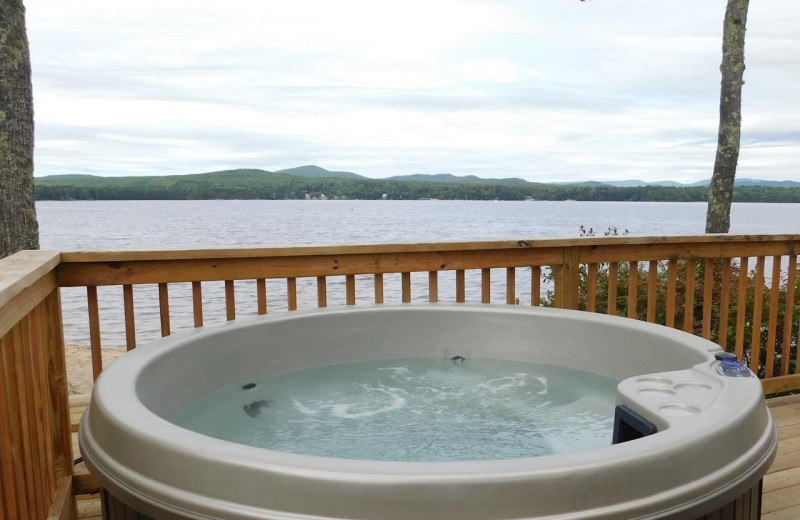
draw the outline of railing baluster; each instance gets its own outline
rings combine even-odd
[[[609,264],[608,275],[608,291],[607,314],[612,315],[616,315],[617,307],[617,294],[618,272],[618,262],[613,262]]]
[[[161,331],[162,337],[171,335],[169,304],[168,283],[158,283],[159,295],[160,316],[161,322]]]
[[[319,308],[323,308],[327,307],[327,289],[326,276],[317,276],[317,303]]]
[[[29,379],[32,387],[32,404],[31,412],[36,429],[34,439],[35,449],[39,455],[38,486],[40,490],[38,494],[44,511],[48,511],[50,505],[48,499],[55,490],[55,477],[53,473],[53,462],[52,449],[49,443],[51,436],[50,420],[39,420],[39,418],[49,418],[50,410],[45,379],[46,367],[44,360],[44,331],[41,306],[37,306],[28,316],[28,335],[31,371]]]
[[[266,281],[264,278],[259,278],[256,280],[257,292],[257,311],[258,315],[262,315],[267,314],[268,310],[267,302],[267,298]]]
[[[464,303],[466,301],[465,276],[465,272],[462,268],[462,270],[456,270],[456,302],[460,303]]]
[[[356,292],[355,275],[346,275],[346,304],[351,306],[356,304]]]
[[[297,300],[296,277],[287,277],[287,307],[289,311],[297,310]]]
[[[677,285],[677,258],[670,258],[668,264],[667,290],[666,301],[667,306],[666,308],[665,325],[674,329],[675,319],[676,295]]]
[[[731,258],[722,258],[722,270],[721,279],[719,317],[718,343],[723,350],[727,351],[729,314],[730,312],[729,307],[731,291],[730,285],[731,263]]]
[[[226,321],[234,321],[236,316],[235,289],[234,280],[225,280],[225,293],[226,315]]]
[[[30,314],[19,322],[19,353],[21,361],[22,377],[19,381],[25,385],[20,389],[26,400],[20,404],[27,413],[27,425],[26,432],[29,437],[28,442],[28,455],[31,470],[30,477],[33,483],[33,487],[30,491],[35,509],[42,518],[47,518],[50,501],[43,491],[49,487],[44,476],[51,469],[44,466],[45,450],[41,439],[42,419],[47,416],[43,408],[39,416],[39,400],[37,389],[37,375],[34,368],[32,353],[31,318]]]
[[[99,311],[98,305],[97,286],[87,286],[87,297],[89,321],[90,343],[92,362],[93,379],[96,380],[102,370],[102,354],[100,330]]]
[[[491,274],[490,269],[484,267],[481,271],[481,299],[482,303],[491,303]]]
[[[72,441],[69,420],[68,388],[65,383],[68,377],[66,370],[66,360],[60,291],[56,290],[45,298],[42,309],[43,314],[45,361],[49,378],[46,383],[49,395],[50,408],[50,417],[52,421],[51,440],[55,473],[54,478],[64,477],[72,474],[73,463],[72,454]]]
[[[12,480],[16,480],[16,500],[20,518],[29,518],[37,513],[32,510],[30,500],[34,494],[26,478],[27,473],[25,465],[28,461],[25,452],[24,444],[25,434],[23,423],[24,409],[21,404],[23,398],[20,394],[17,379],[24,377],[17,366],[16,357],[16,331],[18,326],[14,325],[6,334],[3,339],[3,356],[0,356],[0,361],[5,361],[4,372],[8,382],[3,382],[8,389],[8,398],[6,402],[20,405],[12,407],[10,419],[11,427],[7,434],[4,430],[2,437],[9,436],[13,458],[8,459],[17,461]]]
[[[710,340],[711,320],[713,305],[713,284],[714,264],[713,260],[708,258],[704,261],[703,304],[702,331],[702,337]]]
[[[532,266],[531,271],[531,306],[540,306],[541,290],[541,266]]]
[[[512,305],[516,304],[515,286],[516,284],[515,273],[516,271],[514,267],[508,267],[506,270],[506,302],[508,305]]]
[[[375,303],[380,304],[384,303],[384,280],[383,273],[374,273],[374,281]]]
[[[768,336],[766,346],[765,377],[772,377],[774,372],[777,328],[779,300],[781,256],[773,256],[772,261],[773,261],[769,303]]]
[[[202,291],[202,287],[201,282],[195,280],[192,284],[192,293],[193,315],[194,328],[198,328],[203,326],[203,314]]]
[[[0,384],[0,403],[4,404],[0,408],[0,431],[4,432],[0,437],[0,460],[9,461],[0,465],[0,475],[3,483],[0,493],[10,518],[18,515],[18,511],[16,499],[17,493],[15,477],[18,473],[14,465],[14,449],[12,445],[12,421],[11,410],[5,403],[18,402],[7,394],[5,381],[10,378],[9,370],[5,365],[4,356],[0,355],[0,372],[3,376],[4,384]],[[0,354],[7,350],[5,335],[0,340]]]
[[[629,267],[627,306],[628,310],[627,315],[628,318],[636,319],[638,315],[638,261],[631,261]]]
[[[650,260],[648,267],[648,285],[647,308],[647,321],[654,324],[656,319],[657,303],[658,268],[659,262],[655,260]]]
[[[793,254],[789,256],[789,262],[787,272],[787,287],[785,307],[784,328],[781,365],[781,375],[788,375],[789,369],[791,350],[794,308],[795,292],[795,287],[797,271],[797,256]],[[796,358],[795,373],[800,373],[800,348]]]
[[[429,271],[428,276],[428,284],[429,302],[433,303],[438,302],[438,271]]]
[[[693,258],[686,259],[686,274],[684,299],[685,303],[684,308],[684,323],[683,330],[692,334],[694,325],[694,308],[695,294],[696,264]]]
[[[739,282],[737,296],[737,315],[735,349],[736,356],[743,361],[744,347],[744,340],[746,320],[746,308],[748,273],[748,257],[740,257]]]
[[[411,272],[402,272],[401,275],[402,297],[402,303],[411,303]]]
[[[14,456],[17,451],[12,440],[14,433],[13,407],[9,407],[4,403],[17,403],[18,399],[13,394],[13,385],[8,385],[11,396],[7,391],[6,381],[10,382],[13,376],[13,367],[6,365],[8,359],[5,355],[0,355],[0,372],[3,376],[3,382],[0,386],[0,411],[0,429],[3,433],[0,437],[0,460],[5,461],[0,466],[0,474],[3,483],[0,495],[9,513],[9,518],[20,517],[17,502],[18,495],[24,499],[25,493],[18,491],[16,476],[20,473],[17,469],[15,462],[19,458]],[[0,339],[0,354],[9,350],[8,342],[9,332]]]
[[[29,508],[38,517],[46,517],[47,511],[40,511],[40,505],[35,498],[39,494],[35,492],[36,488],[38,459],[37,452],[32,444],[31,433],[35,427],[36,417],[31,418],[30,395],[30,380],[33,375],[30,370],[29,363],[25,345],[29,344],[25,337],[28,318],[24,317],[15,328],[17,332],[12,336],[15,350],[15,364],[18,398],[19,398],[23,453],[25,470],[24,474],[28,491],[27,495]]]
[[[124,315],[125,319],[126,347],[128,351],[133,350],[136,346],[134,309],[133,286],[127,283],[123,288]]]
[[[587,268],[587,311],[592,312],[596,312],[597,286],[597,263],[590,263]]]
[[[37,400],[37,417],[45,418],[41,423],[38,433],[39,449],[43,455],[42,459],[44,474],[43,472],[42,487],[49,490],[48,496],[52,496],[56,489],[56,483],[54,471],[53,448],[50,443],[52,436],[52,426],[50,418],[50,409],[48,395],[48,388],[46,379],[47,369],[45,349],[46,345],[46,329],[43,319],[42,305],[41,304],[34,309],[32,316],[32,360],[34,373],[38,376],[33,378],[36,385],[35,395]]]
[[[48,487],[44,477],[51,469],[44,466],[44,444],[41,437],[42,421],[44,410],[40,407],[41,399],[39,395],[36,374],[34,370],[35,340],[35,335],[31,333],[33,315],[29,313],[20,323],[20,350],[22,354],[25,391],[28,406],[27,406],[31,451],[31,466],[33,470],[34,500],[39,515],[46,517],[50,504],[47,500],[45,489]]]
[[[765,257],[760,255],[757,259],[756,276],[754,290],[754,307],[752,321],[753,319],[751,342],[751,354],[750,367],[753,372],[758,374],[758,367],[760,355],[760,342],[763,307],[764,270],[765,266]]]

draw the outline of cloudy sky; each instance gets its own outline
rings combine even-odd
[[[195,173],[245,167],[273,170],[309,164],[376,177],[416,173],[472,174],[487,177],[521,177],[534,181],[643,179],[691,182],[711,177],[718,119],[722,24],[726,0],[517,0],[487,1],[431,0],[376,1],[142,0],[25,0],[32,58],[36,128],[36,176],[70,173],[106,175],[149,175]],[[796,0],[754,0],[750,5],[743,100],[743,134],[738,177],[800,180],[800,9]]]

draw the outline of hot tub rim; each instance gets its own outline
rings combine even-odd
[[[401,462],[387,462],[381,461],[378,463],[384,470],[387,465],[404,465],[407,467],[420,467],[420,465],[430,464],[440,468],[445,465],[454,468],[462,464],[466,464],[472,467],[474,464],[489,465],[492,463],[498,463],[505,464],[509,461],[491,461],[469,462],[465,463],[459,462],[429,463]],[[170,338],[169,344],[171,349],[179,349],[186,343],[191,341],[197,334],[203,334],[209,331],[189,331],[189,333],[184,335],[177,335]],[[94,441],[87,438],[89,427],[84,433],[84,422],[89,423],[91,416],[91,411],[95,404],[94,397],[92,405],[82,421],[81,434],[81,442],[82,446],[91,446]],[[257,320],[247,320],[247,323],[241,323],[227,324],[223,327],[219,327],[215,332],[220,334],[232,329],[240,327],[257,325],[260,322]],[[302,467],[298,469],[295,463],[301,458],[320,459],[330,459],[325,457],[319,457],[290,454],[282,454],[287,455],[295,462],[291,467],[295,471],[305,472],[309,471],[309,467]],[[553,457],[561,459],[557,465],[559,470],[563,470],[564,466],[563,461],[565,455],[573,455],[571,454],[561,454],[557,455],[552,455],[528,459],[511,459],[517,461],[535,460],[541,463],[544,459]],[[610,446],[584,452],[577,452],[578,455],[583,455],[600,450],[607,450],[614,448],[620,453],[625,452],[629,448],[624,448],[625,445],[620,445],[616,447]],[[624,318],[612,317],[604,317],[603,320],[611,318],[617,320],[622,325],[631,325],[635,324],[642,325],[642,323]],[[165,422],[171,428],[175,428],[186,431],[181,428],[171,423],[162,417],[148,409],[142,403],[142,407],[158,419]],[[707,358],[714,357],[706,343],[698,343],[700,349]],[[420,475],[416,474],[403,474],[398,477],[414,480],[419,480]],[[86,462],[93,466],[101,466],[90,453]],[[767,455],[762,455],[761,459],[774,457],[774,451],[768,448],[763,452]],[[271,454],[277,454],[280,452],[275,452],[268,450],[263,450],[259,448],[248,447],[240,445],[235,445],[238,447],[248,448],[262,452],[268,452]],[[326,312],[355,312],[362,309],[357,308],[355,309],[347,309],[343,310],[337,309],[332,309]],[[159,354],[164,356],[166,352],[151,354],[150,363],[155,363],[159,358]],[[658,325],[644,324],[645,325],[651,325],[658,328],[659,332],[671,334],[670,330]],[[553,312],[557,314],[564,313],[574,313],[577,311],[569,311],[548,309],[546,313]],[[762,463],[754,464],[751,473],[759,470],[765,463],[762,459]],[[359,461],[371,467],[376,465],[376,461]],[[464,309],[463,303],[449,306],[459,310]],[[342,478],[342,471],[331,471],[331,473]],[[457,478],[457,476],[449,473],[443,473],[447,478]],[[673,331],[680,333],[675,335],[685,339],[685,334],[679,331]],[[645,444],[652,442],[652,439],[642,439],[641,441]],[[772,429],[774,434],[775,426],[770,415],[767,420],[772,421]],[[502,472],[504,477],[508,477],[512,472]],[[109,373],[113,375],[114,370],[110,370],[115,366],[113,364],[109,369]],[[416,307],[430,308],[430,306],[424,304]],[[393,308],[391,306],[380,306],[381,309]],[[299,313],[294,316],[290,316],[290,318],[302,317]],[[403,304],[400,308],[409,308],[408,304]],[[522,473],[530,472],[530,467],[522,471]],[[436,305],[440,308],[447,308],[447,305]],[[315,314],[319,311],[311,311],[306,314]],[[376,475],[372,472],[366,475],[367,477]],[[333,459],[339,461],[343,460],[348,461],[352,459]],[[473,307],[481,310],[485,306]],[[671,430],[666,430],[661,434],[667,434]],[[200,437],[205,437],[205,436],[191,432]],[[184,437],[182,441],[192,440]],[[319,471],[319,467],[310,469]],[[576,313],[580,315],[584,315],[589,313]],[[159,348],[157,347],[145,347],[145,349],[152,348]],[[608,457],[601,457],[600,460],[604,460]],[[525,314],[529,314],[527,308]],[[662,436],[661,439],[665,439],[666,436]],[[492,311],[497,310],[492,307]],[[487,476],[484,472],[483,477]],[[145,354],[136,354],[142,356]],[[219,442],[228,442],[215,440]],[[395,478],[399,475],[393,475]],[[763,397],[760,398],[763,402]],[[102,385],[102,378],[100,383]],[[145,352],[143,350],[139,352]],[[638,448],[636,451],[640,451]],[[700,340],[704,342],[705,340]],[[777,438],[775,437],[773,441]]]

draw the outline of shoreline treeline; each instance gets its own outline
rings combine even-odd
[[[36,200],[184,200],[251,199],[277,200],[315,198],[378,200],[416,200],[420,199],[471,200],[621,201],[699,202],[708,200],[708,188],[703,186],[672,187],[660,186],[619,187],[599,184],[545,184],[526,182],[510,182],[452,183],[374,179],[318,178],[251,170],[234,170],[207,174],[137,177],[101,177],[82,175],[70,175],[36,178]],[[800,203],[800,187],[740,186],[734,189],[734,202],[757,202]]]

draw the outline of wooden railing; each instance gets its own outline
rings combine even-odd
[[[424,301],[443,301],[554,306],[620,315],[679,328],[714,341],[743,358],[762,379],[765,394],[800,389],[798,352],[797,255],[800,250],[800,235],[745,236],[707,235],[687,237],[624,237],[486,242],[238,249],[99,252],[24,252],[0,262],[0,325],[3,382],[0,386],[0,426],[13,433],[0,447],[3,492],[0,519],[40,517],[47,504],[69,517],[68,503],[58,495],[67,486],[84,487],[80,478],[71,479],[69,432],[67,421],[61,312],[57,287],[84,287],[93,372],[97,376],[102,368],[101,295],[98,287],[118,286],[124,318],[124,340],[130,350],[138,343],[134,292],[149,284],[157,295],[161,335],[169,335],[180,328],[173,322],[176,284],[190,284],[190,327],[203,327],[209,310],[204,307],[203,292],[209,282],[224,284],[224,317],[230,321],[243,314],[290,311],[304,307],[298,296],[298,286],[316,285],[315,295],[305,306],[325,307],[337,301],[345,304]],[[237,292],[245,286],[254,288],[247,308],[237,308]],[[281,291],[266,291],[280,281]]]
[[[385,301],[385,276],[396,272],[400,288],[391,287],[403,303],[421,295],[428,301],[467,301],[470,292],[476,302],[555,306],[616,314],[675,327],[712,339],[747,361],[753,370],[764,378],[765,393],[800,388],[797,359],[797,314],[795,293],[799,235],[749,236],[708,235],[689,237],[623,237],[556,240],[277,248],[253,249],[98,252],[64,252],[56,274],[61,287],[82,286],[87,288],[88,321],[95,374],[101,370],[101,340],[97,290],[98,286],[121,285],[128,349],[136,346],[133,287],[145,284],[157,284],[162,336],[173,332],[169,297],[171,283],[191,283],[193,327],[204,324],[203,282],[217,281],[225,283],[225,315],[228,320],[236,319],[236,284],[247,279],[256,285],[251,309],[261,315],[278,307],[290,311],[298,308],[298,280],[307,279],[316,284],[316,307],[327,307],[332,280],[343,280],[345,305]],[[283,302],[267,296],[267,280],[284,279]],[[492,301],[492,287],[505,286],[503,298]],[[412,283],[412,273],[427,273],[424,282]],[[446,287],[440,281],[446,273],[452,286]],[[525,291],[520,291],[518,280],[525,278]]]
[[[60,302],[55,270],[61,258],[58,253],[25,251],[0,261],[0,484],[0,519],[75,518],[75,505],[72,488],[73,458],[70,432],[64,345],[62,337]]]

